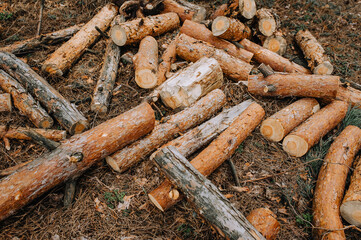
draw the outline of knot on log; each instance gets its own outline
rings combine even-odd
[[[75,163],[79,162],[83,160],[83,154],[81,152],[77,152],[72,154],[69,156],[68,155],[69,162],[74,163]]]

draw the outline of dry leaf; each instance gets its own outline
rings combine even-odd
[[[130,196],[126,196],[123,198],[123,202],[120,202],[117,207],[117,210],[120,211],[128,209],[130,207],[131,199],[136,195],[128,195]]]

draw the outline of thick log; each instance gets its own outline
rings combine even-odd
[[[196,22],[200,22],[206,19],[206,9],[203,7],[198,6],[189,2],[184,1],[180,0],[176,1],[172,0],[164,0],[163,2],[164,8],[162,12],[163,13],[167,13],[172,12],[177,13],[179,17],[182,21],[183,22],[186,20],[190,20]]]
[[[178,39],[178,35],[177,35],[168,46],[165,50],[161,58],[161,62],[159,63],[157,77],[157,85],[161,85],[165,80],[166,82],[167,75],[170,71],[171,69],[171,65],[175,62],[176,58],[176,42]]]
[[[213,35],[221,38],[224,39],[232,41],[239,41],[245,38],[249,38],[251,35],[251,31],[249,27],[243,24],[243,23],[236,19],[224,17],[225,16],[220,16],[215,19],[212,24],[212,31]]]
[[[28,203],[57,185],[75,176],[79,175],[98,161],[117,150],[132,142],[151,131],[153,129],[155,121],[154,113],[149,104],[144,103],[131,110],[105,122],[90,130],[81,134],[76,135],[69,139],[64,141],[57,149],[34,160],[22,168],[0,181],[0,221],[11,215]]]
[[[239,11],[242,16],[247,19],[252,19],[256,14],[257,10],[255,0],[239,0]]]
[[[270,209],[266,208],[259,208],[251,211],[251,213],[247,216],[247,220],[268,240],[273,240],[277,239],[277,235],[280,230],[280,223],[277,221],[276,216]]]
[[[15,172],[19,169],[31,162],[33,161],[31,160],[21,163],[18,164],[12,167],[7,168],[2,170],[0,170],[0,177],[5,177],[9,175],[10,175]]]
[[[112,169],[118,172],[123,172],[140,161],[143,158],[159,147],[163,144],[173,139],[176,135],[185,131],[199,124],[210,117],[220,109],[225,103],[225,94],[220,90],[218,89],[213,91],[197,102],[192,106],[174,115],[170,116],[165,123],[158,124],[150,134],[144,138],[134,143],[106,158],[108,165],[112,167]]]
[[[70,68],[71,66],[85,51],[101,34],[94,28],[97,27],[103,32],[107,29],[111,22],[114,17],[116,16],[118,9],[114,4],[107,4],[86,24],[68,41],[65,43],[47,58],[43,64],[42,70],[47,72],[52,75],[57,75],[62,76],[66,70]]]
[[[341,100],[349,103],[353,106],[356,107],[361,108],[361,91],[351,87],[343,88],[345,87],[340,86],[337,92],[336,98],[337,100]]]
[[[65,139],[66,137],[66,131],[61,130],[45,129],[30,128],[18,127],[13,127],[1,126],[0,124],[0,137],[5,137],[9,139],[30,140],[32,139],[26,134],[25,133],[29,131],[33,131],[39,134],[48,139],[55,141],[60,141]]]
[[[341,122],[347,113],[348,105],[347,103],[340,101],[334,101],[314,114],[303,123],[292,131],[291,133],[284,138],[283,143],[283,149],[292,156],[299,157],[303,156],[313,146],[324,136]]]
[[[332,144],[325,158],[319,173],[314,195],[313,208],[313,221],[315,228],[313,228],[314,239],[332,240],[341,239],[345,240],[346,238],[344,233],[343,226],[340,215],[340,206],[344,192],[347,175],[351,166],[355,156],[361,147],[361,129],[355,126],[347,126],[335,140]]]
[[[10,112],[12,111],[12,107],[11,96],[9,93],[2,93],[4,94],[0,94],[0,112]]]
[[[267,49],[280,55],[281,56],[285,54],[287,47],[287,42],[285,38],[280,33],[276,33],[273,35],[265,38],[263,42],[263,47]]]
[[[276,31],[280,24],[278,16],[271,10],[270,9],[262,8],[260,9],[258,9],[256,13],[256,16],[258,20],[258,30],[265,36],[270,36]]]

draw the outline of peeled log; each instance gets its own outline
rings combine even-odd
[[[172,12],[177,13],[182,21],[183,22],[186,20],[190,20],[196,22],[200,22],[206,19],[206,9],[197,5],[189,3],[185,3],[185,1],[164,0],[163,2],[164,8],[163,13],[167,13]]]
[[[66,136],[66,131],[60,130],[47,129],[31,128],[28,129],[23,127],[11,127],[7,128],[6,126],[1,126],[0,124],[0,136],[3,137],[10,139],[28,140],[32,140],[29,136],[24,133],[28,131],[33,131],[43,136],[48,139],[55,141],[65,140]]]
[[[176,42],[178,38],[178,35],[177,35],[168,46],[165,50],[161,58],[161,62],[159,63],[157,77],[157,85],[161,85],[166,79],[167,74],[170,72],[171,67],[172,63],[174,63],[176,59]]]
[[[344,192],[348,172],[352,165],[353,159],[361,147],[361,129],[355,126],[347,126],[335,140],[332,144],[325,158],[319,173],[314,195],[313,208],[313,221],[315,228],[313,228],[313,232],[315,239],[330,240],[345,240],[346,238],[343,230],[336,230],[344,227],[341,220],[340,213],[340,206]]]
[[[11,98],[10,94],[6,93],[2,94],[0,94],[0,112],[10,112],[12,111],[12,107]]]
[[[220,16],[215,19],[212,24],[212,31],[213,35],[221,38],[224,39],[232,41],[238,41],[251,36],[251,31],[249,27],[243,24],[243,23],[236,19],[224,17],[225,16]]]
[[[287,136],[283,139],[283,149],[291,155],[296,157],[300,157],[307,153],[309,149],[313,146],[324,136],[331,130],[337,126],[343,119],[347,113],[348,105],[347,103],[340,101],[334,101],[317,112],[309,118],[303,123],[295,129]]]
[[[258,30],[265,36],[270,36],[276,31],[280,24],[279,21],[278,16],[269,9],[262,8],[257,10],[256,14],[258,21]]]
[[[277,239],[277,235],[280,229],[280,224],[277,220],[276,217],[277,217],[270,209],[266,208],[259,208],[251,211],[251,213],[246,217],[249,222],[268,240],[273,240]]]
[[[0,182],[0,221],[11,215],[24,206],[33,200],[57,185],[71,178],[80,174],[97,162],[120,148],[121,148],[150,132],[154,128],[155,118],[154,113],[149,104],[143,103],[133,109],[105,122],[90,130],[81,134],[76,135],[71,138],[64,141],[57,149],[34,160],[7,177],[3,178]]]
[[[255,0],[239,0],[239,11],[242,16],[247,19],[252,19],[256,14],[257,10]]]

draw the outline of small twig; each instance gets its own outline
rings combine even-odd
[[[104,38],[109,39],[110,37],[96,26],[95,27],[95,28]]]
[[[40,36],[42,21],[43,16],[43,12],[45,1],[46,0],[41,0],[40,7],[39,20],[38,25],[37,32],[36,36]]]
[[[45,147],[49,150],[54,150],[61,145],[61,144],[52,140],[48,139],[42,135],[30,129],[27,130],[22,132],[23,133],[29,137],[34,141],[39,144]]]
[[[267,77],[273,74],[274,74],[274,73],[273,69],[269,66],[262,63],[263,64],[260,64],[258,68],[260,72],[265,76],[263,77]]]
[[[153,102],[150,102],[152,106],[154,106],[161,116],[162,118],[164,116],[161,111],[158,107],[159,106],[155,106],[157,105]]]
[[[235,183],[237,187],[241,186],[240,183],[236,169],[236,168],[232,160],[230,159],[231,158],[227,159],[227,161],[231,169],[231,171],[233,175],[235,182]]]
[[[74,199],[76,190],[76,188],[78,177],[76,177],[67,181],[66,184],[64,192],[64,199],[63,201],[64,207],[68,208],[72,203]]]
[[[361,84],[356,83],[348,80],[345,80],[345,81],[347,85],[348,86],[352,87],[358,90],[361,90]]]

